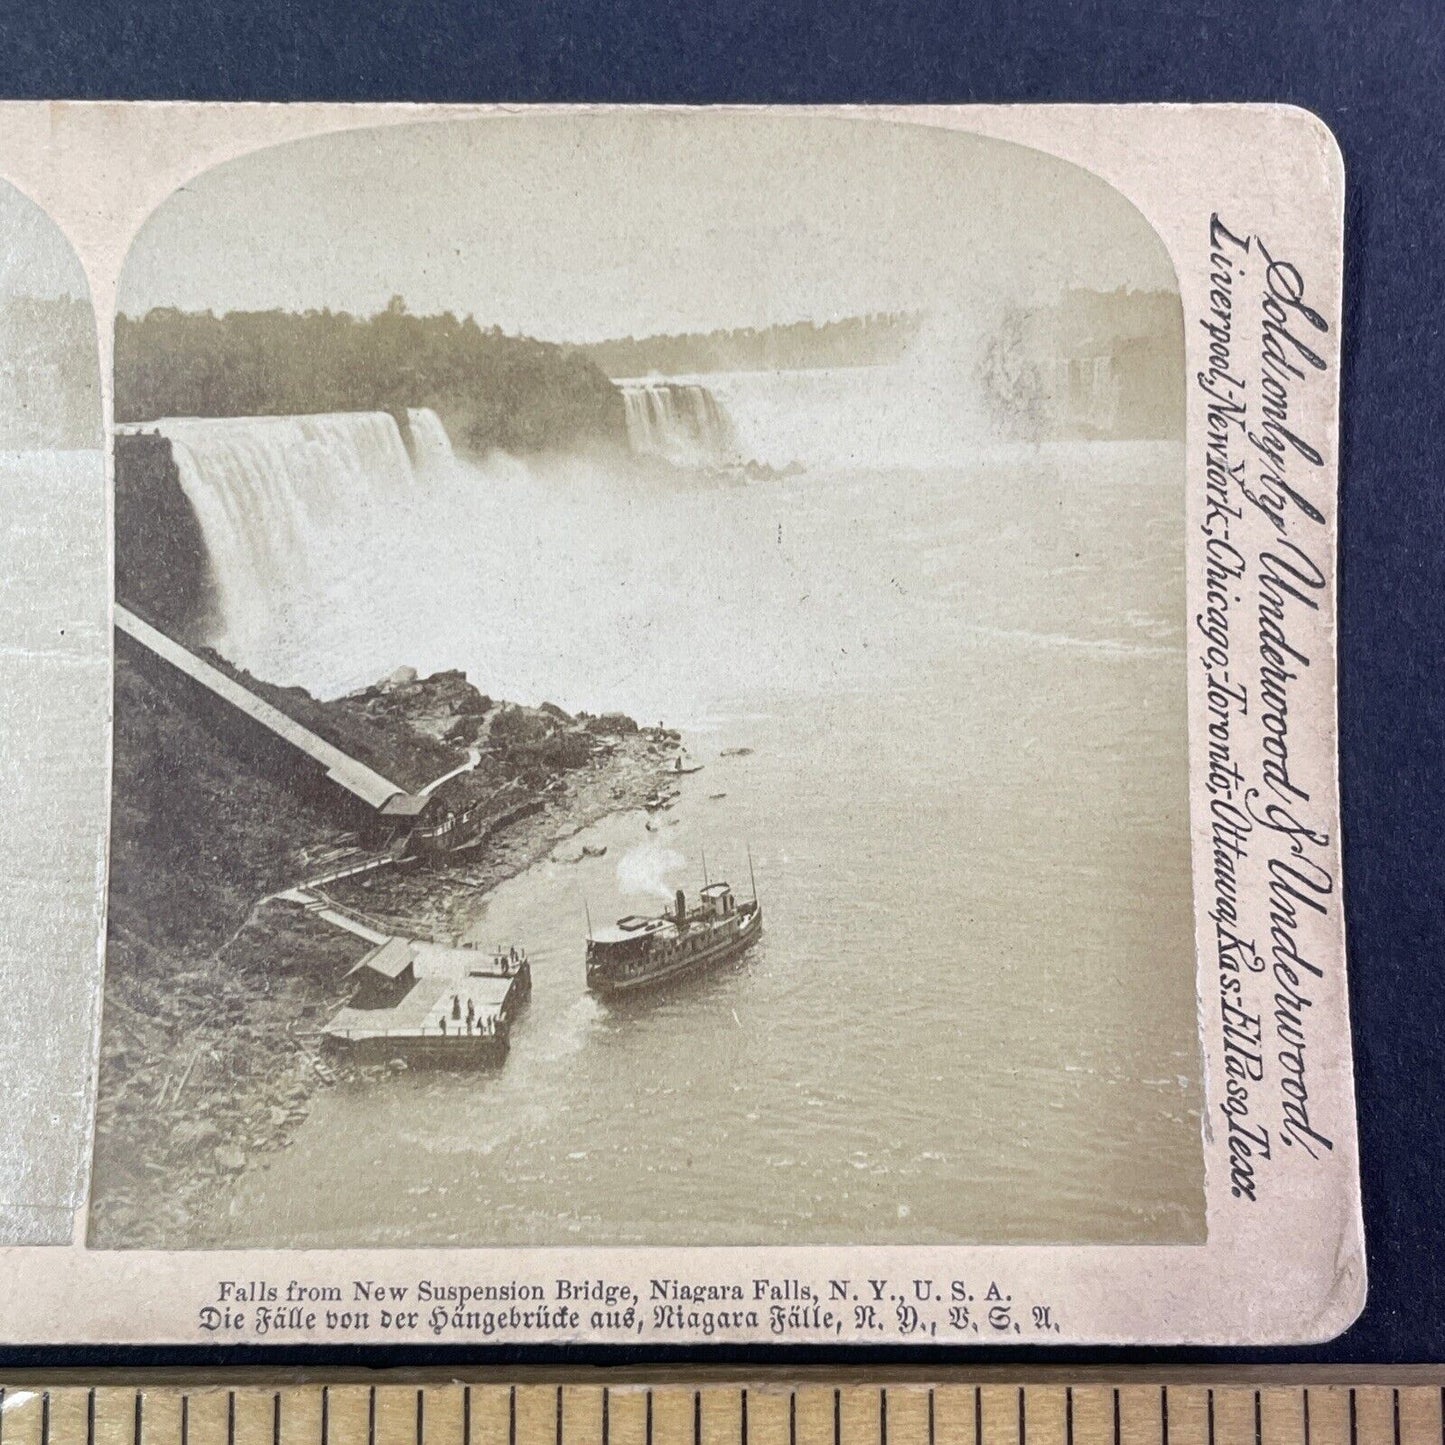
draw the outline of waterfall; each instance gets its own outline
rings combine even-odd
[[[634,454],[659,457],[681,467],[727,466],[738,462],[737,443],[730,417],[710,389],[697,383],[673,381],[619,381],[624,400],[629,443]]]
[[[418,470],[428,470],[452,467],[455,459],[450,439],[440,418],[433,409],[425,407],[407,408],[407,418],[412,441],[412,452]]]
[[[1120,390],[1119,375],[1112,356],[1107,353],[1088,356],[1058,359],[1051,362],[1046,371],[1051,389],[1055,423],[1065,434],[1110,435],[1117,424]]]
[[[1117,423],[1120,394],[1120,382],[1114,358],[1111,354],[1091,358],[1088,388],[1089,400],[1088,409],[1090,427],[1102,434],[1112,433]]]
[[[351,566],[385,567],[391,521],[420,487],[395,419],[383,412],[238,418],[166,418],[125,429],[136,432],[158,432],[169,441],[182,488],[199,522],[219,603],[220,635],[213,640],[240,664],[254,663],[257,640],[273,634],[290,598],[341,559],[333,553],[350,551]]]

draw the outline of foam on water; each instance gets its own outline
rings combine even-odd
[[[408,408],[407,415],[417,469],[421,471],[430,470],[445,471],[455,465],[455,457],[451,441],[440,418],[433,408]]]
[[[146,425],[170,440],[182,487],[201,525],[224,623],[217,643],[237,661],[254,661],[286,617],[286,599],[324,584],[326,568],[375,566],[384,559],[337,555],[342,519],[362,516],[376,523],[377,555],[385,541],[385,518],[413,505],[417,479],[394,418],[383,412],[240,418],[166,418]]]

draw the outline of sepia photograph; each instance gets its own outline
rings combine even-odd
[[[1119,192],[1080,168],[1012,143],[863,119],[614,112],[365,128],[269,148],[199,174],[146,222],[120,275],[114,343],[115,707],[109,903],[89,1244],[103,1249],[574,1244],[1203,1243],[1206,1231],[1186,762],[1183,509],[1184,341],[1179,285],[1161,239]]]
[[[56,1117],[83,1119],[93,1093],[92,1039],[99,1012],[96,965],[103,896],[107,772],[105,748],[109,700],[106,489],[97,330],[84,270],[64,234],[35,202],[0,179],[0,482],[6,513],[0,539],[0,690],[6,712],[0,778],[6,803],[0,829],[0,1057],[5,1078],[0,1090],[0,1245],[68,1245],[85,1189],[90,1144],[83,1128],[55,1131]]]

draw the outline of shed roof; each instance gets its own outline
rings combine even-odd
[[[605,944],[618,943],[647,937],[665,930],[676,933],[675,924],[666,918],[657,918],[635,921],[630,917],[619,921],[617,927],[602,927],[594,929],[589,936],[591,941]]]
[[[331,780],[373,808],[381,810],[395,797],[408,796],[403,788],[337,748],[246,688],[243,684],[202,659],[119,604],[115,608],[116,628],[321,765]]]
[[[392,979],[398,978],[413,961],[411,940],[402,937],[391,937],[369,952],[348,971],[348,976],[364,970],[369,970]]]
[[[380,811],[386,816],[405,817],[416,817],[423,813],[432,801],[432,794],[413,794],[398,792],[384,803]]]

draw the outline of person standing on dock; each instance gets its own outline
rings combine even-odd
[[[452,1018],[459,1021],[462,1017],[462,1013],[459,995],[454,995],[452,1002]]]
[[[476,1013],[475,1006],[473,1000],[469,997],[467,1001],[466,1015],[467,1031],[469,1035],[472,1031],[472,1028]]]

